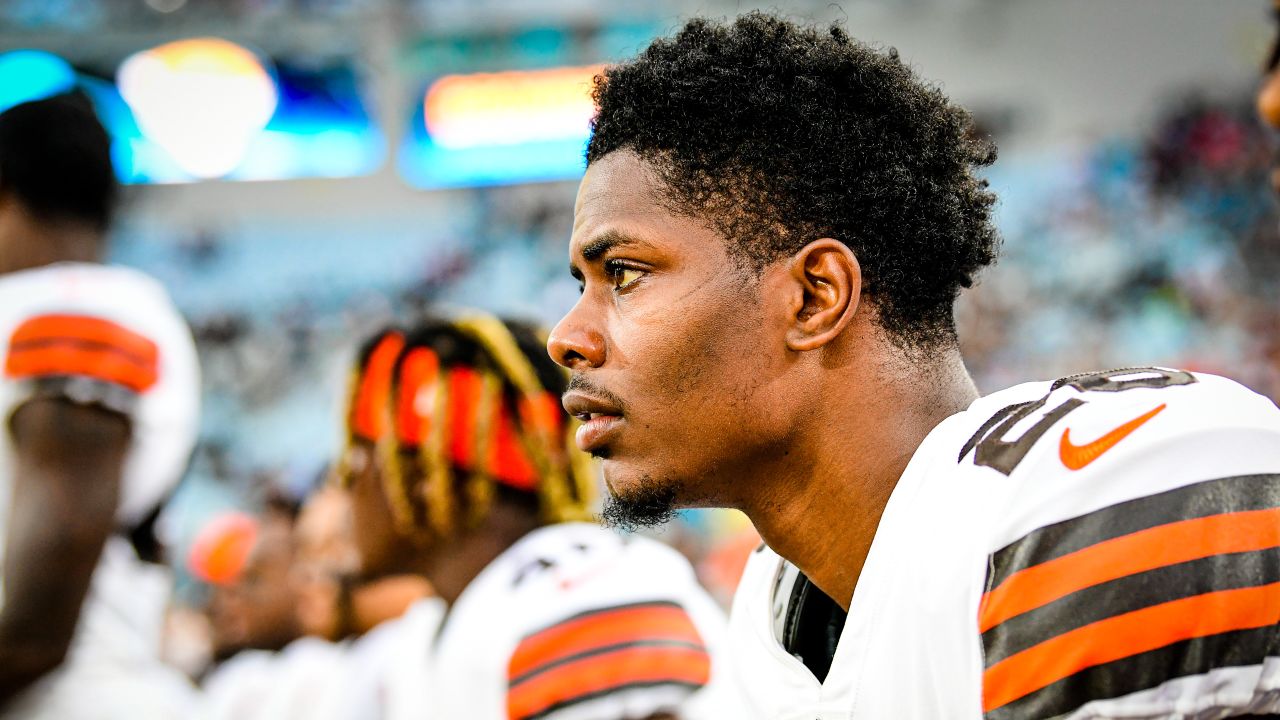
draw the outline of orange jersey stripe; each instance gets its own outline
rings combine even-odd
[[[12,348],[6,360],[5,373],[8,377],[23,378],[56,375],[73,375],[84,376],[124,386],[135,392],[145,392],[159,380],[156,366],[140,366],[126,356],[104,349],[93,349],[66,343],[57,343],[26,350]]]
[[[1054,637],[996,663],[984,672],[983,685],[984,713],[996,709],[1082,670],[1166,646],[1176,642],[1228,632],[1264,627],[1280,623],[1280,582],[1267,585],[1208,593],[1152,606],[1099,621]]]
[[[656,604],[613,609],[570,620],[537,633],[523,640],[512,655],[508,668],[508,678],[517,678],[540,666],[586,651],[608,646],[647,640],[665,640],[702,645],[702,640],[686,611],[677,605]]]
[[[710,678],[710,657],[704,649],[683,647],[641,646],[622,648],[568,662],[511,689],[507,699],[508,718],[518,719],[542,713],[557,705],[625,686],[668,682],[696,686],[706,685]]]
[[[28,319],[16,329],[10,339],[10,347],[28,344],[38,345],[53,341],[68,340],[109,347],[128,355],[141,365],[155,365],[158,361],[158,349],[154,342],[112,321],[96,317],[77,315],[50,314]]]
[[[1165,524],[1099,543],[1017,572],[983,596],[980,613],[979,632],[985,632],[1010,618],[1029,611],[1084,588],[1144,571],[1219,554],[1251,551],[1280,546],[1280,508],[1222,514]]]

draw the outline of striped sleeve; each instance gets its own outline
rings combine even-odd
[[[157,383],[159,375],[159,352],[156,344],[148,338],[107,319],[85,315],[61,314],[47,314],[30,318],[19,325],[9,339],[4,371],[7,378],[14,379],[41,380],[50,378],[79,377],[101,382],[138,394],[145,393]]]
[[[1214,671],[1260,673],[1263,663],[1280,661],[1280,475],[1250,475],[1210,480],[1122,503],[1035,530],[989,557],[986,587],[978,614],[984,656],[983,709],[988,720],[1061,717],[1085,705],[1151,691],[1168,683]]]
[[[710,679],[710,658],[706,647],[687,611],[679,604],[670,601],[652,601],[594,609],[580,613],[522,638],[508,664],[507,714],[511,720],[530,720],[550,717],[564,709],[577,707],[620,693],[645,690],[668,698],[672,689],[688,692],[706,685]]]

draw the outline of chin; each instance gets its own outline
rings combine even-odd
[[[667,477],[662,471],[654,468],[642,468],[630,463],[624,462],[617,459],[605,459],[602,463],[604,482],[611,496],[621,498],[652,491],[654,487],[666,484],[661,478]]]
[[[683,483],[670,476],[636,472],[618,472],[619,468],[605,468],[605,479],[610,495],[606,500],[600,519],[606,525],[626,532],[660,526],[674,518],[676,510],[682,507],[681,500],[685,493]]]

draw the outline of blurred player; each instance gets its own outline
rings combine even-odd
[[[408,683],[422,709],[420,717],[484,719],[578,718],[596,720],[736,717],[720,685],[724,622],[719,610],[696,582],[690,565],[672,549],[646,538],[621,538],[584,520],[594,487],[586,456],[570,450],[571,422],[556,402],[566,378],[547,357],[542,340],[530,327],[485,316],[428,324],[402,337],[393,330],[374,339],[362,354],[351,403],[351,440],[345,461],[365,573],[417,572],[429,579],[441,599],[423,602],[385,633],[420,638],[409,647],[432,647],[427,666],[420,674],[379,680],[356,697],[354,710],[368,712],[378,698],[405,696],[395,688]],[[382,717],[409,717],[390,708]],[[417,628],[406,633],[399,622]]]
[[[107,135],[83,97],[62,96],[16,106],[0,115],[0,352],[3,356],[0,404],[5,429],[0,434],[0,517],[3,589],[0,611],[0,703],[19,718],[155,718],[184,716],[187,687],[158,660],[159,638],[170,585],[167,572],[153,561],[149,522],[185,470],[197,430],[198,364],[190,333],[159,283],[136,271],[100,265],[116,190]]]
[[[285,500],[272,500],[258,519],[239,513],[216,517],[195,541],[190,564],[196,575],[212,585],[208,611],[213,632],[213,659],[220,662],[243,650],[278,651],[303,634],[297,614],[298,594],[293,532],[296,509]]]
[[[551,335],[549,350],[573,375],[564,406],[582,421],[577,444],[601,458],[613,499],[605,514],[623,525],[660,522],[677,506],[720,506],[744,509],[767,543],[752,557],[734,602],[732,641],[737,677],[756,717],[933,720],[949,718],[1219,718],[1280,711],[1280,414],[1273,402],[1223,378],[1162,368],[1131,368],[1025,384],[980,399],[960,354],[953,321],[953,300],[995,256],[994,199],[976,173],[995,153],[971,134],[968,115],[919,79],[897,57],[851,40],[841,29],[806,29],[769,15],[750,14],[726,26],[698,20],[601,76],[594,91],[598,109],[575,213],[569,258],[584,294]]]
[[[354,683],[360,669],[345,661],[345,646],[332,641],[402,613],[409,603],[424,596],[421,587],[410,599],[400,598],[398,609],[386,609],[385,589],[376,585],[350,596],[342,592],[342,578],[350,574],[354,553],[351,547],[349,505],[344,494],[332,488],[313,494],[295,520],[291,507],[269,502],[260,533],[254,521],[249,552],[239,547],[245,528],[222,523],[224,542],[204,544],[224,552],[192,553],[204,559],[202,577],[216,579],[217,573],[208,570],[235,568],[235,556],[242,554],[240,571],[216,588],[210,607],[219,664],[203,681],[198,718],[205,720],[317,720],[335,716],[335,700],[344,697],[343,688]],[[208,562],[218,555],[228,559],[223,563]],[[341,609],[342,600],[360,609]],[[370,606],[385,615],[373,619]]]

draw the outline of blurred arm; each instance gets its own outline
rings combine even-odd
[[[433,591],[427,579],[413,575],[395,575],[372,581],[353,589],[351,599],[352,629],[359,633],[367,632],[383,622],[400,617],[416,602],[433,595]]]
[[[12,496],[4,568],[5,603],[0,611],[0,707],[61,662],[66,656],[89,585],[103,546],[113,528],[124,459],[130,440],[130,422],[125,416],[98,406],[81,406],[58,398],[37,398],[24,403],[13,415],[9,426],[15,450]]]

